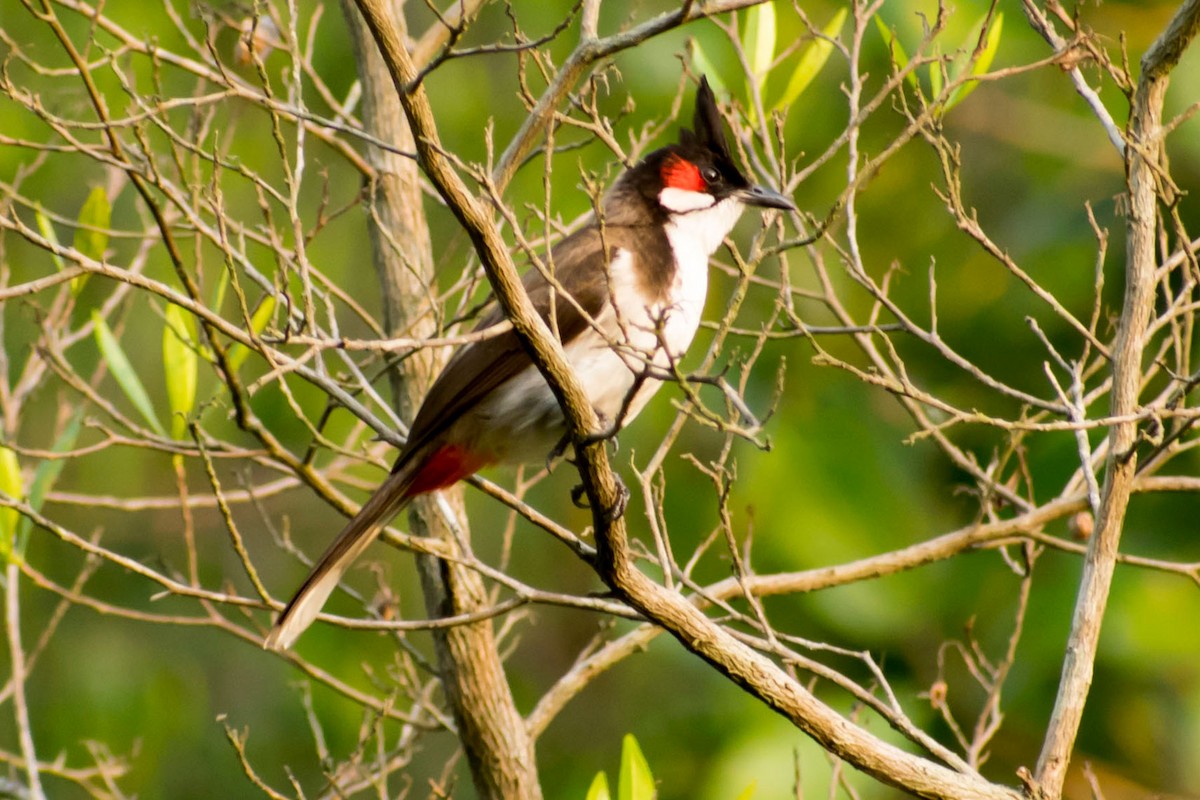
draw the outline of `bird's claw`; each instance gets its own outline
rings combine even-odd
[[[601,427],[599,431],[585,435],[579,439],[579,444],[584,446],[611,441],[614,453],[619,451],[619,442],[617,435],[621,428],[620,420],[610,422],[606,414],[596,411]]]
[[[609,507],[603,510],[602,517],[606,524],[611,524],[623,516],[627,508],[631,493],[619,475],[614,474],[617,491],[616,501]],[[571,497],[573,504],[580,508],[591,508],[590,504],[587,500],[584,486],[581,484],[574,487],[571,492]]]
[[[585,435],[575,440],[576,445],[585,446],[605,442],[611,442],[615,454],[619,449],[619,441],[616,437],[620,429],[620,424],[609,424],[607,417],[603,413],[597,412],[602,429],[598,432]],[[546,457],[546,467],[548,471],[552,471],[553,463],[559,458],[564,456],[572,442],[571,433],[568,431],[561,437]],[[579,506],[579,501],[574,502]]]
[[[617,495],[616,500],[612,506],[604,510],[604,517],[606,524],[610,525],[615,522],[623,516],[627,508],[631,495],[630,491],[621,479],[614,474],[616,481]]]
[[[546,468],[548,472],[552,471],[554,462],[565,454],[567,448],[570,443],[570,434],[565,432],[546,457]]]
[[[570,495],[573,504],[578,508],[584,509],[591,508],[587,500],[585,492],[585,488],[583,484],[578,484],[572,488]]]

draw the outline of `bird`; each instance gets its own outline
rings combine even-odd
[[[699,326],[707,292],[708,263],[747,206],[790,211],[796,207],[784,194],[750,182],[733,159],[714,93],[703,75],[697,89],[692,128],[681,128],[678,142],[654,151],[621,174],[588,222],[549,250],[550,279],[540,269],[529,269],[522,282],[535,309],[558,335],[563,351],[597,414],[614,432],[638,414],[688,348]],[[350,565],[413,498],[451,485],[490,465],[533,462],[565,446],[566,422],[557,400],[513,330],[471,341],[453,354],[420,405],[390,474],[331,543],[264,639],[265,649],[287,650],[313,621]],[[493,327],[505,319],[497,307],[481,318],[476,330]]]

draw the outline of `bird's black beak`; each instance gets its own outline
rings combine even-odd
[[[778,209],[787,211],[796,210],[795,206],[791,199],[776,191],[760,186],[751,186],[736,193],[737,198],[746,205]]]

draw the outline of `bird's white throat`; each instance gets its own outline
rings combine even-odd
[[[744,204],[733,198],[726,199],[691,211],[672,214],[665,227],[666,233],[676,257],[680,270],[685,270],[696,261],[695,267],[706,274],[708,258],[715,252],[736,223],[744,208]]]

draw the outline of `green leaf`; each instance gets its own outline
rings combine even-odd
[[[820,72],[835,48],[831,41],[818,37],[811,42],[800,58],[785,90],[783,95],[772,109],[777,110],[793,104]],[[847,9],[841,8],[821,32],[827,39],[838,39],[847,16]]]
[[[28,498],[29,506],[36,511],[42,508],[45,495],[54,484],[67,463],[65,458],[48,458],[43,460],[35,471]],[[64,453],[73,448],[80,432],[84,415],[84,408],[78,408],[68,421],[62,432],[50,448],[52,453]]]
[[[989,70],[998,49],[1001,37],[1004,17],[1003,12],[999,12],[995,16],[993,23],[988,32],[986,41],[980,56],[976,61],[971,71],[972,76],[980,76]],[[973,82],[972,87],[978,84]]]
[[[944,83],[943,69],[946,68],[940,59],[935,57],[935,60],[928,64],[931,98],[935,98],[939,97],[942,91]],[[938,55],[935,50],[934,56]]]
[[[35,212],[35,221],[42,236],[55,246],[61,246],[58,239],[55,231],[51,223],[42,210],[39,207]],[[59,254],[51,251],[51,257],[58,271],[63,271],[66,265]]]
[[[973,77],[986,73],[994,60],[1000,41],[1003,24],[1003,13],[996,13],[979,56],[971,66],[969,74]],[[958,78],[978,43],[984,25],[987,21],[986,13],[974,26],[964,45],[962,54],[955,60],[953,76]],[[979,86],[979,81],[970,80],[958,86],[948,99],[943,113],[958,104]]]
[[[215,313],[220,314],[228,288],[231,282],[230,271],[224,268],[221,273],[214,291],[212,299],[209,306]]]
[[[757,787],[757,781],[755,780],[750,783],[738,796],[735,800],[752,800]]]
[[[11,448],[0,446],[0,491],[14,500],[21,500],[24,494],[19,462],[15,453]],[[7,562],[11,562],[14,555],[14,545],[20,514],[16,509],[0,506],[0,553]]]
[[[909,59],[905,50],[892,30],[888,28],[879,16],[875,16],[873,19],[889,53],[894,70],[898,72],[909,66]],[[905,79],[914,89],[918,88],[918,81],[915,71],[911,71],[906,74]]]
[[[171,304],[166,309],[162,347],[167,394],[171,413],[172,436],[176,439],[184,439],[187,432],[187,420],[194,408],[198,375],[198,358],[193,318],[177,305]]]
[[[40,208],[35,211],[35,219],[40,232],[44,238],[57,247],[61,246],[53,226]],[[72,296],[77,296],[81,290],[87,277],[86,274],[71,279],[70,286]],[[51,251],[50,255],[58,271],[62,271],[66,268],[66,264],[58,253]]]
[[[274,295],[265,295],[259,306],[254,312],[251,319],[251,329],[255,335],[261,335],[272,318],[276,303]],[[228,359],[230,367],[235,373],[250,354],[250,349],[239,343],[230,348]]]
[[[603,771],[599,771],[596,775],[591,784],[586,795],[585,800],[612,800],[606,775]]]
[[[44,503],[45,495],[54,485],[66,464],[66,458],[48,458],[41,461],[35,472],[28,494],[28,503],[34,511],[40,511]],[[63,430],[50,449],[55,453],[64,453],[73,448],[80,432],[85,409],[79,407],[69,420]],[[29,532],[32,528],[32,520],[26,517],[22,517],[18,527],[18,552],[22,552]]]
[[[765,92],[766,77],[774,58],[776,30],[775,12],[773,2],[765,2],[750,8],[746,18],[746,28],[743,38],[742,46],[753,75],[759,82],[761,91]]]
[[[92,317],[95,338],[101,354],[121,389],[157,435],[166,436],[165,432],[154,411],[144,387],[116,338],[98,311],[93,310]]]
[[[719,76],[719,72],[708,57],[697,39],[693,38],[688,40],[689,54],[694,71],[699,75],[707,76],[710,86],[716,95],[720,97],[728,97],[729,93]]]
[[[618,785],[618,800],[652,800],[657,796],[654,780],[647,762],[633,734],[626,734],[623,739],[622,752]]]
[[[107,231],[111,220],[111,208],[104,190],[96,186],[89,194],[80,211],[78,218],[79,227],[75,229],[74,246],[81,254],[95,261],[103,261],[109,238]],[[72,294],[79,295],[87,276],[85,275],[71,281]]]
[[[80,226],[75,230],[74,245],[79,252],[96,261],[102,261],[109,239],[107,231],[110,225],[111,209],[103,188],[97,187],[90,192],[79,213],[78,222]]]

